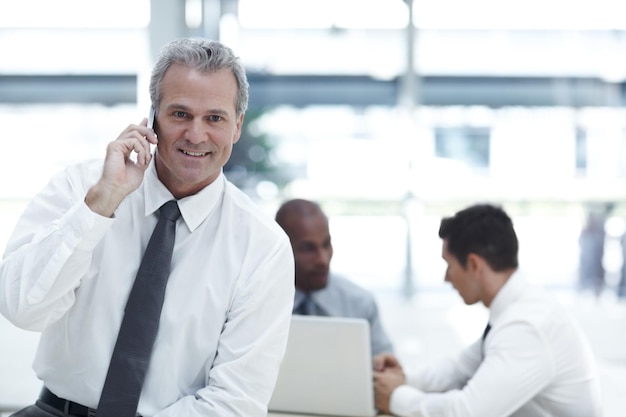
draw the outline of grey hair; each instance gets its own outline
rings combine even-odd
[[[225,69],[230,70],[235,77],[238,87],[236,110],[238,116],[246,112],[249,98],[247,77],[244,68],[239,59],[230,48],[217,41],[197,37],[177,39],[166,44],[161,50],[152,71],[149,88],[150,97],[153,106],[158,109],[160,104],[162,83],[165,74],[171,65],[177,63],[205,73],[210,73]]]

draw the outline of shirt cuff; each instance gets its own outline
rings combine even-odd
[[[408,385],[402,385],[393,390],[390,400],[390,411],[394,414],[402,417],[410,415],[414,416],[422,416],[420,409],[420,403],[425,394],[421,391]]]
[[[108,217],[102,216],[94,212],[83,202],[78,208],[76,213],[75,213],[78,218],[77,227],[82,228],[84,232],[78,234],[83,236],[77,246],[77,249],[88,252],[94,249],[106,232],[110,229],[111,225],[115,220],[114,217]]]

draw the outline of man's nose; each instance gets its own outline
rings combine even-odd
[[[329,263],[332,256],[332,251],[323,248],[317,251],[317,258],[318,262],[324,263],[327,264]]]
[[[190,124],[187,130],[186,138],[189,142],[194,143],[199,143],[203,142],[207,140],[207,131],[202,120],[193,120]]]

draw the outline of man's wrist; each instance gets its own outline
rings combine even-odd
[[[125,195],[122,195],[109,187],[103,187],[99,182],[89,189],[85,198],[85,204],[94,212],[105,217],[112,217],[115,211],[125,197]]]
[[[389,408],[391,413],[398,416],[407,416],[419,409],[419,403],[425,394],[421,391],[406,384],[405,385],[401,385],[394,389],[390,396]]]

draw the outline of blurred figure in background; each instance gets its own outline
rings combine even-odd
[[[620,238],[620,244],[622,252],[622,265],[620,269],[619,278],[616,289],[616,294],[619,300],[623,300],[626,296],[626,232],[624,232]]]
[[[606,210],[600,211],[594,210],[590,210],[587,216],[586,222],[579,236],[579,278],[578,287],[580,291],[592,291],[596,297],[600,297],[605,285],[605,271],[603,263],[606,234],[605,230]]]
[[[329,274],[331,261],[333,254],[328,218],[317,203],[301,199],[294,199],[284,203],[276,213],[276,220],[289,236],[295,259],[295,282],[296,290],[293,314],[362,318],[366,319],[370,322],[371,348],[373,355],[392,351],[392,346],[381,324],[377,304],[373,295],[366,290],[345,278]]]

